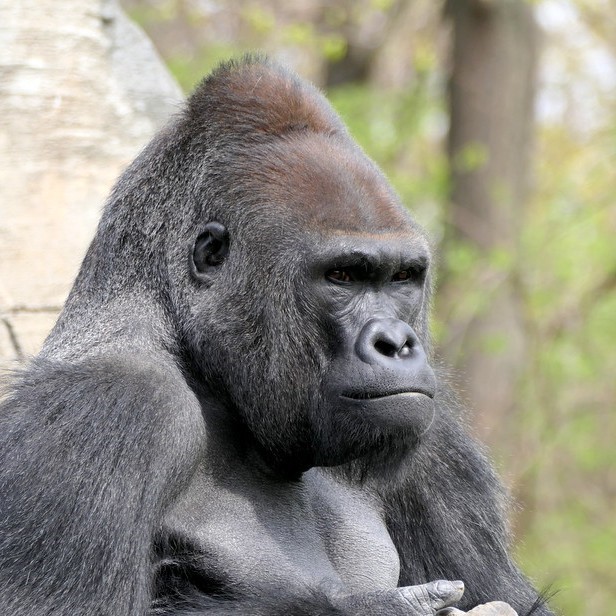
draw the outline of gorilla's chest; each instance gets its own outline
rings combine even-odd
[[[166,532],[181,539],[180,544],[192,546],[191,565],[202,568],[198,578],[215,580],[214,587],[226,586],[251,592],[273,588],[296,588],[300,591],[311,588],[329,588],[333,592],[360,592],[396,587],[399,574],[398,555],[376,506],[368,497],[315,471],[311,471],[297,484],[263,484],[236,477],[234,481],[216,480],[204,474],[197,476],[186,494],[166,519]]]

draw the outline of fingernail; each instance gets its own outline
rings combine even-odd
[[[436,589],[439,594],[446,595],[450,594],[454,592],[459,592],[459,587],[457,586],[457,582],[453,582],[448,580],[438,580],[436,583]]]
[[[446,580],[438,580],[435,585],[436,592],[443,596],[449,596],[453,595],[456,596],[461,597],[464,591],[464,583],[459,580],[454,581]]]

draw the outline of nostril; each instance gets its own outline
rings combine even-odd
[[[387,336],[382,336],[375,341],[374,348],[382,355],[391,358],[404,358],[410,356],[412,352],[413,345],[412,341],[405,337],[403,340],[397,340],[393,337]]]
[[[376,350],[382,355],[394,358],[397,354],[398,350],[395,345],[388,341],[384,340],[377,340],[374,345]]]

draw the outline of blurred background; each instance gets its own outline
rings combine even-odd
[[[440,258],[432,327],[437,351],[468,408],[470,429],[488,446],[513,497],[512,525],[518,561],[540,587],[553,584],[553,605],[568,616],[596,616],[616,610],[616,158],[616,0],[233,0],[123,0],[121,8],[114,0],[23,0],[0,3],[0,362],[9,366],[35,353],[55,319],[92,234],[105,196],[117,175],[168,116],[179,109],[181,99],[217,62],[250,50],[263,50],[321,86],[366,151],[380,164],[417,220],[428,229]]]

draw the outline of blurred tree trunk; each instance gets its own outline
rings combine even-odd
[[[349,83],[361,83],[370,80],[375,58],[379,56],[402,12],[411,5],[410,0],[392,0],[383,8],[371,0],[338,0],[335,4],[323,3],[321,20],[325,23],[321,25],[326,32],[329,28],[325,25],[335,11],[335,31],[342,34],[346,43],[346,48],[342,57],[327,60],[325,68],[325,87],[329,88]]]
[[[451,201],[444,250],[448,262],[442,290],[441,317],[448,327],[448,339],[443,342],[443,350],[461,371],[463,386],[474,413],[474,424],[480,437],[498,449],[516,421],[514,415],[519,377],[526,361],[523,319],[519,294],[516,290],[516,273],[519,267],[518,242],[529,181],[529,158],[532,140],[537,34],[530,4],[523,0],[450,0],[446,8],[453,27],[450,84],[450,127],[448,149],[452,173]],[[471,302],[459,300],[471,291]]]

